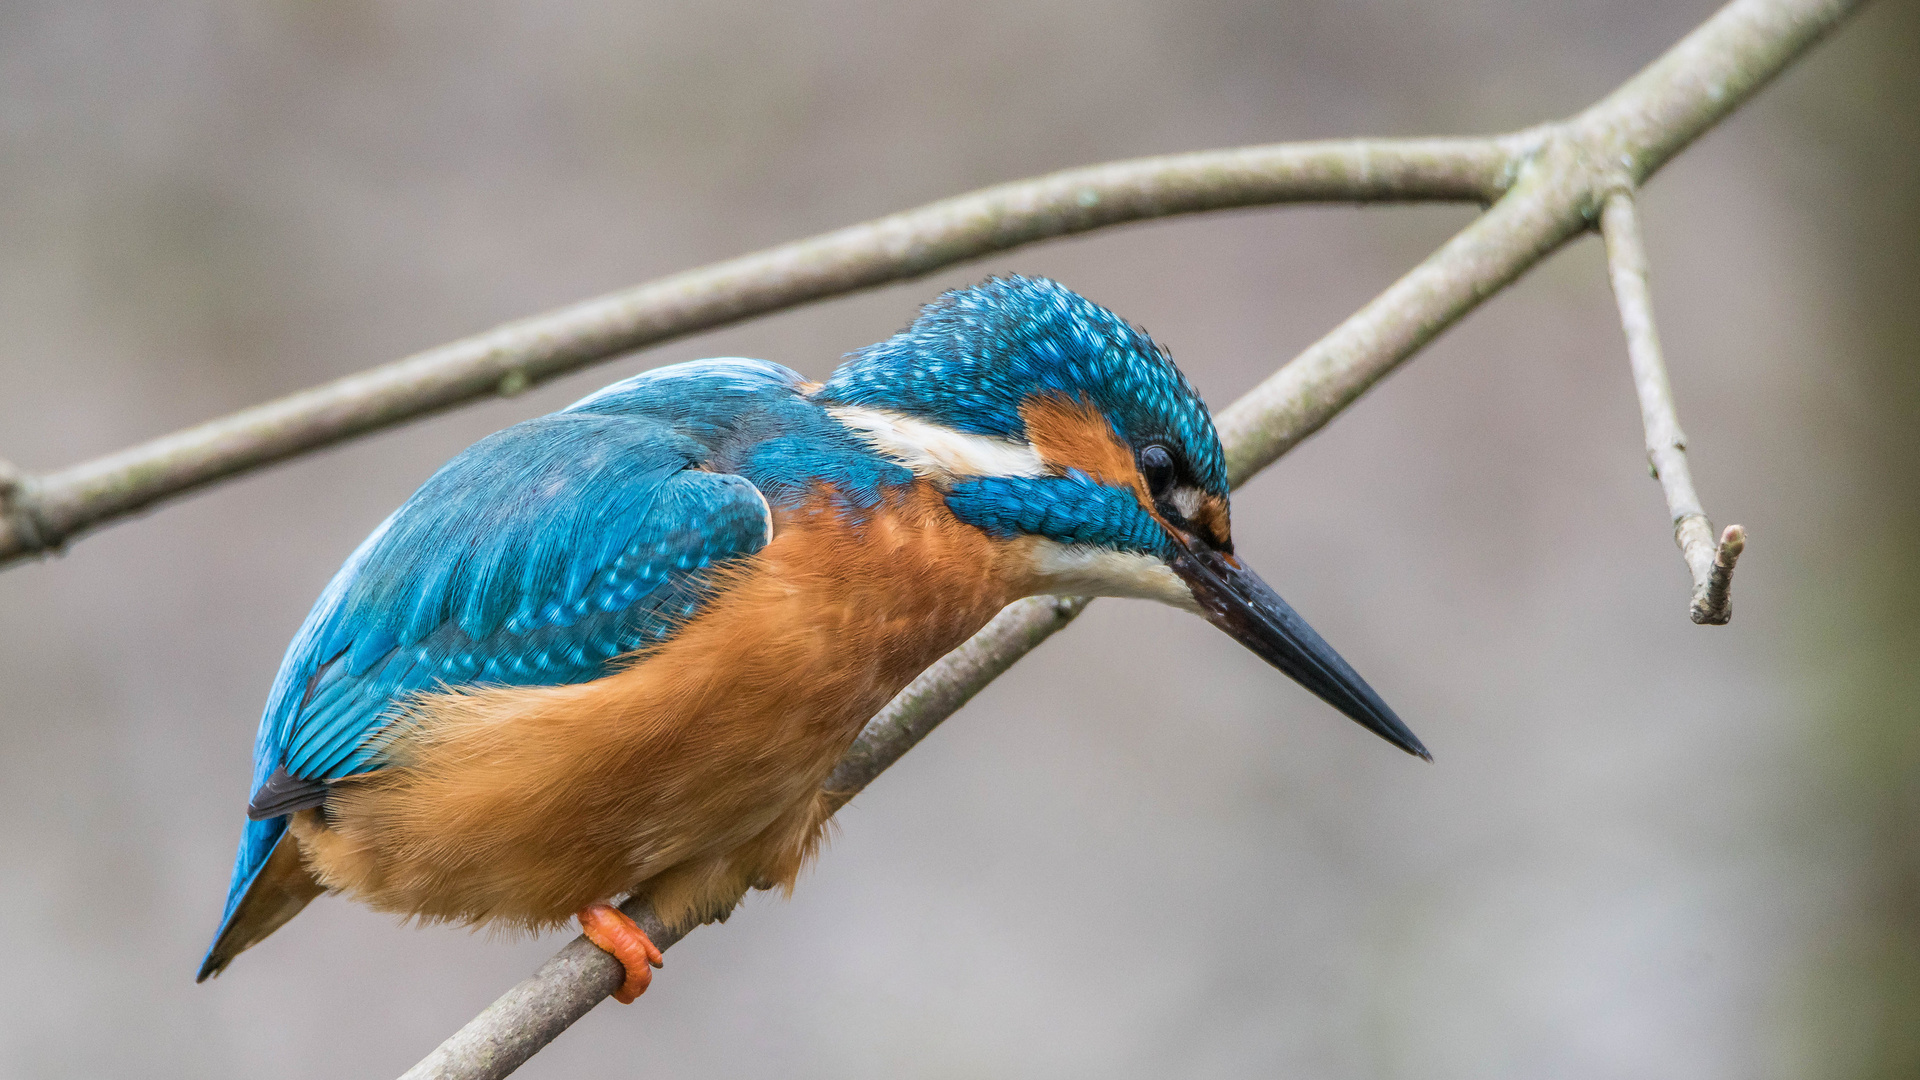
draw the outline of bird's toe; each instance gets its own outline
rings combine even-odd
[[[583,932],[588,939],[621,962],[626,972],[625,980],[612,996],[623,1004],[630,1003],[647,990],[651,981],[652,969],[663,965],[662,953],[632,919],[615,907],[604,903],[593,903],[576,913]]]

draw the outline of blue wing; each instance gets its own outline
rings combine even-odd
[[[516,426],[480,442],[445,467],[374,533],[336,577],[292,647],[268,704],[255,769],[320,783],[380,767],[376,735],[397,703],[424,690],[470,684],[550,685],[599,679],[618,656],[661,641],[701,604],[703,571],[714,563],[754,552],[768,540],[768,507],[755,488],[742,477],[696,470],[705,448],[656,423],[628,418],[561,413]]]
[[[285,830],[287,813],[323,799],[327,782],[382,767],[378,735],[411,695],[447,686],[486,684],[543,685],[583,682],[609,674],[619,656],[663,641],[707,599],[709,570],[759,550],[771,537],[768,504],[750,480],[700,468],[712,455],[713,442],[688,437],[685,426],[634,407],[623,412],[585,412],[574,409],[528,421],[480,441],[442,468],[356,550],[326,589],[287,651],[269,698],[255,748],[254,798],[222,921],[226,925]],[[744,373],[767,389],[799,381],[790,372],[768,365]]]

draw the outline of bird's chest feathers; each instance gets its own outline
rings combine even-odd
[[[671,867],[738,848],[818,799],[819,785],[866,721],[928,664],[969,637],[1021,591],[1029,556],[954,519],[937,491],[919,484],[895,490],[882,505],[855,517],[824,497],[779,515],[769,545],[721,573],[715,597],[672,638],[605,679],[565,686],[468,688],[424,697],[391,752],[395,767],[343,786],[328,803],[343,855],[314,849],[326,879],[393,909],[472,919],[500,916],[535,922],[563,917],[586,899],[609,895]],[[468,885],[444,896],[432,882],[457,879]]]
[[[1026,562],[1011,547],[955,520],[937,491],[922,483],[894,491],[880,507],[856,515],[824,496],[777,515],[774,540],[731,574],[721,595],[670,644],[633,669],[651,683],[675,670],[682,686],[696,665],[710,708],[774,741],[786,737],[824,737],[834,758],[870,716],[920,670],[970,636],[1019,593]]]
[[[651,803],[696,789],[710,792],[722,816],[809,795],[868,719],[927,665],[965,640],[1024,590],[1029,556],[956,520],[932,486],[919,483],[895,489],[871,511],[851,512],[827,493],[776,515],[773,540],[760,552],[720,572],[716,596],[668,641],[614,675],[573,687],[498,687],[435,699],[418,729],[425,742],[400,749],[399,757],[427,766],[438,744],[472,758],[479,742],[513,743],[497,758],[523,774],[560,774],[593,773],[618,802]],[[534,767],[522,748],[536,745],[568,759]]]

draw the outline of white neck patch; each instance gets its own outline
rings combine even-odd
[[[1039,584],[1036,592],[1064,595],[1084,595],[1149,599],[1197,614],[1202,611],[1189,586],[1164,562],[1155,556],[1134,552],[1125,552],[1079,544],[1065,544],[1041,538],[1033,549],[1032,568]]]
[[[898,412],[836,404],[825,409],[835,419],[861,436],[870,446],[924,477],[946,481],[969,476],[1041,476],[1050,474],[1045,463],[1031,445],[997,437],[970,434]]]

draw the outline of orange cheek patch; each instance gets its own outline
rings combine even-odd
[[[1209,494],[1203,496],[1191,522],[1203,535],[1217,546],[1225,546],[1230,538],[1230,522],[1229,507],[1226,500],[1217,496]]]
[[[1119,439],[1108,422],[1087,403],[1057,395],[1043,395],[1028,400],[1020,409],[1029,442],[1047,463],[1063,469],[1077,469],[1103,483],[1136,489],[1145,503],[1150,505],[1130,449]]]

